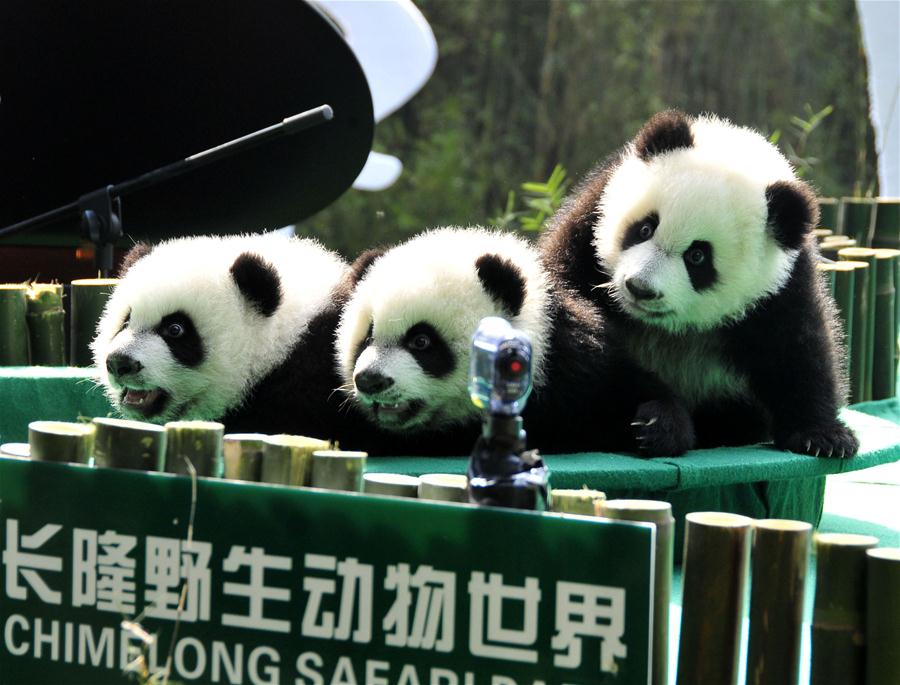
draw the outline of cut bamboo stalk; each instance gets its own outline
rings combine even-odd
[[[29,340],[26,315],[27,309],[27,293],[28,289],[27,285],[0,284],[0,366],[23,366],[29,364]]]
[[[366,452],[343,451],[337,450],[318,450],[313,453],[311,483],[313,487],[344,491],[361,492],[367,456]]]
[[[889,198],[885,197],[876,199],[874,230],[871,245],[876,248],[900,249],[900,198]]]
[[[70,366],[91,366],[93,362],[92,354],[89,346],[96,334],[96,328],[106,303],[118,281],[118,279],[80,279],[72,281],[70,292]]]
[[[30,447],[28,443],[5,443],[0,446],[0,456],[24,459],[30,459]]]
[[[29,424],[29,447],[31,456],[34,460],[57,462],[68,462],[84,464],[89,464],[92,458],[95,434],[95,427],[91,424],[87,424],[53,421],[34,421]]]
[[[898,326],[896,301],[897,297],[897,275],[900,271],[900,250],[886,249],[876,249],[875,254],[877,263],[876,276],[877,280],[874,311],[875,327],[873,353],[872,400],[888,399],[895,395],[897,379],[896,375],[897,367],[896,363]]]
[[[368,494],[414,498],[418,497],[419,478],[400,474],[378,473],[365,473],[364,478],[364,492]]]
[[[867,608],[866,631],[866,685],[897,685],[900,681],[900,548],[882,548],[867,550]]]
[[[753,532],[749,635],[746,685],[797,685],[799,675],[805,589],[812,526],[805,522],[775,519],[754,521]]]
[[[605,493],[600,491],[584,489],[552,489],[550,499],[552,511],[560,513],[593,516],[601,516],[600,510],[606,498]]]
[[[816,534],[815,539],[816,557],[816,585],[811,634],[812,663],[810,685],[860,685],[864,684],[866,576],[866,551],[876,546],[878,541],[872,536],[842,534]]]
[[[814,229],[813,233],[817,241],[821,243],[825,239],[833,235],[834,234],[833,230],[825,228],[818,228]]]
[[[837,263],[831,263],[821,262],[816,265],[817,270],[821,273],[826,282],[828,291],[834,298],[835,290],[835,279],[837,268]]]
[[[204,421],[173,421],[165,424],[166,436],[166,455],[165,470],[170,473],[189,476],[190,472],[186,460],[190,461],[198,476],[213,477],[220,477],[223,471],[222,458],[224,427],[221,423]]]
[[[869,248],[845,248],[839,251],[839,258],[846,261],[857,261],[869,263],[867,299],[865,321],[866,328],[865,341],[865,377],[863,390],[862,401],[872,400],[872,386],[874,354],[875,318],[875,304],[877,280],[877,264],[876,251]]]
[[[653,617],[652,674],[651,681],[653,685],[668,685],[669,645],[669,610],[671,595],[674,549],[674,531],[675,523],[672,513],[671,504],[662,501],[617,499],[602,502],[600,506],[601,516],[612,519],[647,522],[656,524],[656,542],[654,572],[654,600]]]
[[[714,512],[694,512],[686,516],[683,565],[683,602],[676,682],[680,685],[736,685],[741,637],[742,604],[747,573],[748,544],[751,519],[738,515]]]
[[[851,342],[849,366],[850,384],[850,403],[863,401],[865,390],[866,353],[868,349],[866,320],[868,315],[868,287],[870,272],[869,264],[865,262],[847,261],[854,269],[852,320],[848,329]]]
[[[40,284],[34,283],[30,285],[27,297],[27,318],[31,355],[31,364],[41,366],[65,366],[65,314],[63,306],[63,286],[59,284]]]
[[[94,466],[150,471],[163,471],[165,466],[166,448],[166,430],[162,426],[138,421],[99,417],[92,420],[96,430],[94,453]]]
[[[848,238],[844,236],[833,236],[826,239],[820,244],[819,249],[820,253],[826,258],[834,261],[838,261],[838,254],[841,249],[857,246],[857,242],[853,239]]]
[[[842,262],[833,263],[835,280],[834,297],[837,307],[837,313],[844,336],[845,357],[848,368],[851,362],[853,345],[852,332],[855,274],[856,267],[853,262]]]
[[[260,481],[261,477],[263,446],[266,435],[254,433],[246,433],[244,434],[226,434],[223,439],[224,475],[226,479],[254,482]]]
[[[875,200],[871,198],[855,197],[842,197],[840,205],[840,229],[841,233],[857,240],[858,245],[869,246],[870,231],[874,217]]]
[[[823,228],[832,229],[836,234],[838,227],[838,214],[839,202],[837,198],[831,197],[819,197],[818,201],[820,213],[819,226]]]
[[[308,486],[312,484],[313,454],[319,451],[326,451],[331,447],[330,442],[307,437],[290,435],[275,435],[264,438],[261,477],[263,482],[297,486]]]
[[[426,474],[421,476],[418,494],[419,499],[452,502],[468,502],[468,483],[466,475],[444,474]]]

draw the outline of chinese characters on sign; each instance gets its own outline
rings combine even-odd
[[[342,557],[303,551],[296,558],[267,552],[263,546],[228,545],[216,550],[212,542],[148,535],[142,537],[121,532],[49,523],[24,531],[17,518],[6,519],[2,561],[7,616],[3,631],[4,647],[10,655],[47,655],[47,645],[58,658],[87,656],[77,663],[112,664],[113,638],[109,633],[84,631],[85,626],[50,629],[39,618],[30,623],[11,602],[34,602],[61,607],[66,596],[71,607],[113,614],[119,619],[143,614],[146,618],[171,623],[180,617],[184,637],[176,647],[176,669],[180,658],[183,674],[204,673],[208,662],[215,668],[216,648],[207,650],[190,633],[190,626],[201,624],[296,636],[307,647],[326,641],[366,646],[374,645],[446,656],[466,647],[473,658],[536,665],[542,657],[555,669],[580,669],[590,658],[593,672],[615,674],[630,650],[623,640],[626,632],[626,589],[557,579],[549,585],[534,576],[510,578],[501,573],[476,570],[462,572],[397,561],[380,567],[355,556]],[[552,602],[554,624],[541,644],[540,616],[541,602]],[[319,665],[321,657],[308,651],[296,659],[299,675]],[[266,658],[273,664],[278,652],[252,650],[257,666]],[[52,545],[68,554],[45,552]],[[225,605],[220,612],[215,609],[219,596]],[[460,644],[459,627],[466,637]]]

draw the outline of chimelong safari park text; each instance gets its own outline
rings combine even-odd
[[[138,536],[50,522],[20,530],[20,521],[10,517],[3,522],[2,572],[3,661],[35,660],[35,666],[52,663],[71,665],[84,675],[87,669],[162,671],[170,657],[172,680],[262,685],[562,685],[583,680],[585,672],[614,677],[629,656],[625,636],[626,590],[620,587],[531,577],[506,578],[504,574],[477,570],[456,571],[399,562],[380,566],[352,557],[302,552],[296,557],[268,553],[264,548],[158,536]],[[159,640],[143,630],[122,629],[120,619],[138,617],[146,631],[164,630]],[[544,602],[544,622],[552,615],[552,633],[539,631],[539,610]],[[177,621],[180,633],[172,644],[168,636]],[[246,630],[246,638],[232,639],[233,629]]]

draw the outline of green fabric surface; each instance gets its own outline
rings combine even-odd
[[[28,423],[35,420],[51,420],[76,421],[79,417],[111,416],[113,411],[102,391],[93,380],[95,371],[91,368],[57,367],[3,367],[0,371],[0,443],[11,442],[28,442]]]
[[[545,456],[551,469],[553,486],[559,488],[591,487],[613,493],[658,493],[685,491],[684,503],[707,500],[700,492],[709,493],[709,504],[730,512],[729,501],[749,511],[774,506],[780,510],[790,510],[790,490],[806,480],[815,493],[821,489],[820,478],[827,474],[859,469],[900,459],[900,402],[895,399],[864,403],[844,412],[842,417],[858,432],[862,444],[860,454],[849,460],[819,459],[777,450],[761,445],[743,447],[696,450],[682,457],[649,460],[623,454],[591,453]],[[27,423],[37,419],[75,420],[79,417],[106,416],[113,412],[104,395],[92,380],[93,370],[65,367],[7,367],[0,370],[0,441],[9,442],[27,441]],[[390,472],[417,475],[428,472],[465,473],[467,456],[451,458],[419,457],[371,458],[368,469],[373,472]],[[728,492],[713,495],[721,487]],[[764,489],[759,482],[771,482]]]

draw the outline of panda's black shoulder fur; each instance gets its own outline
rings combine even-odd
[[[341,384],[334,358],[334,337],[341,310],[352,292],[353,280],[349,271],[333,290],[328,304],[311,319],[305,331],[282,362],[257,383],[241,405],[229,411],[223,419],[227,432],[287,433],[340,441],[342,445],[356,445],[367,430],[365,422],[352,408],[346,405],[337,389]]]

